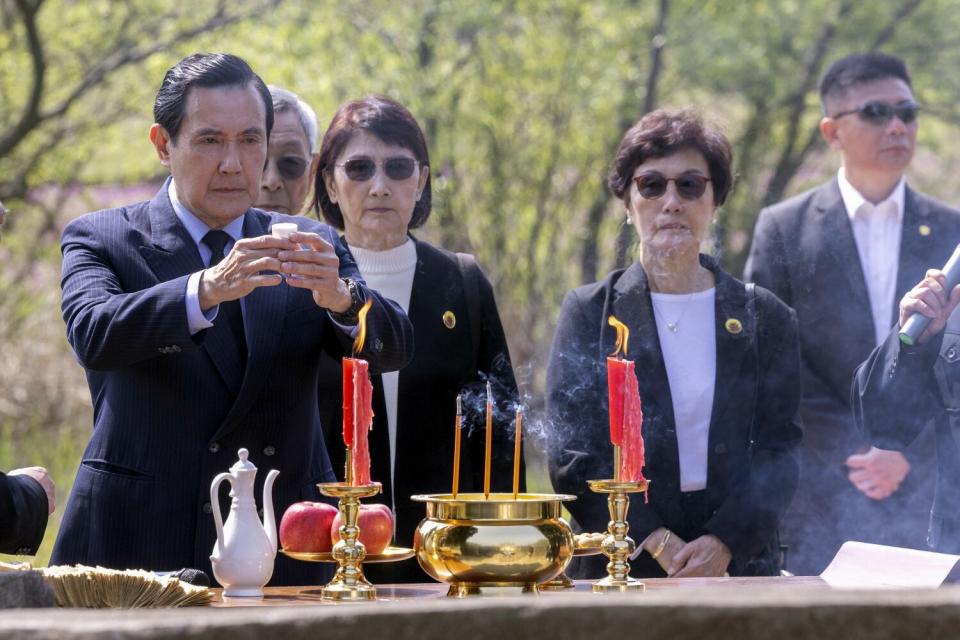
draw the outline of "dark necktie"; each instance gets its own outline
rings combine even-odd
[[[218,316],[214,321],[214,326],[211,330],[217,329],[219,325],[227,328],[230,332],[236,345],[242,364],[246,365],[247,350],[240,301],[238,299],[220,303],[219,307]],[[204,237],[202,241],[212,252],[210,263],[211,267],[222,261],[225,256],[224,250],[231,238],[227,233],[221,230],[211,230]]]

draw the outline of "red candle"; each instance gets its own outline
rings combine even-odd
[[[372,299],[368,299],[358,313],[358,329],[353,348],[353,358],[342,358],[343,382],[343,437],[346,448],[346,483],[355,486],[371,484],[370,473],[370,458],[368,442],[368,433],[372,425],[373,416],[372,405],[372,385],[369,378],[368,362],[356,357],[363,350],[366,334],[366,316],[372,304]]]
[[[644,481],[642,470],[644,463],[644,445],[641,431],[642,423],[642,409],[634,362],[619,357],[620,351],[626,352],[628,328],[611,315],[607,322],[617,330],[617,350],[613,356],[607,358],[607,366],[610,436],[612,444],[619,449],[619,468],[615,469],[615,478],[621,481],[634,482]]]
[[[342,413],[343,425],[343,439],[346,447],[351,450],[354,445],[354,432],[355,428],[354,417],[354,365],[359,361],[353,358],[343,358],[342,363],[343,385],[343,409]]]
[[[368,433],[372,425],[373,414],[372,407],[372,385],[369,378],[367,361],[356,358],[343,358],[343,434],[344,442],[351,454],[347,459],[350,465],[347,482],[355,486],[370,484],[370,458],[368,440]]]
[[[624,402],[625,398],[624,385],[627,375],[627,371],[633,367],[634,362],[614,357],[607,357],[607,364],[610,438],[612,444],[616,446],[622,446],[623,442],[624,420]]]

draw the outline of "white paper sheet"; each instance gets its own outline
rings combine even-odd
[[[820,576],[831,586],[848,588],[939,587],[960,559],[960,556],[851,541],[844,543],[830,564]]]

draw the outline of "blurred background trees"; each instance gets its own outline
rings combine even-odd
[[[542,404],[544,368],[563,292],[636,259],[633,229],[623,225],[623,207],[604,190],[604,174],[622,133],[649,109],[693,107],[735,141],[737,185],[718,218],[713,250],[735,274],[741,271],[758,208],[826,180],[837,169],[837,157],[825,151],[818,133],[817,79],[831,60],[850,52],[878,48],[907,59],[922,112],[919,149],[909,176],[914,187],[960,205],[958,138],[960,119],[960,0],[740,0],[539,0],[480,2],[465,0],[231,0],[195,0],[189,4],[147,0],[0,0],[0,198],[10,209],[0,249],[0,469],[40,463],[52,468],[63,505],[90,428],[90,404],[83,377],[67,346],[59,313],[59,232],[67,221],[87,210],[151,197],[165,174],[147,140],[153,97],[167,67],[196,50],[230,51],[246,58],[267,82],[290,88],[308,99],[325,125],[341,101],[374,92],[390,94],[409,106],[427,132],[435,181],[434,216],[419,234],[450,249],[474,253],[494,283],[519,377],[535,419]],[[56,530],[53,521],[38,561],[43,564]],[[531,483],[543,487],[543,475],[533,464]],[[535,457],[542,448],[532,436],[527,453]]]

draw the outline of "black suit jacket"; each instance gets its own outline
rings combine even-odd
[[[579,497],[567,506],[581,529],[604,532],[609,518],[605,496],[588,492],[586,480],[612,477],[612,447],[609,441],[606,357],[614,352],[615,330],[606,323],[611,313],[630,328],[628,359],[634,359],[642,403],[646,464],[643,472],[650,482],[649,505],[638,495],[631,500],[628,516],[631,537],[639,544],[660,525],[675,530],[693,521],[695,532],[677,531],[689,536],[713,533],[732,550],[731,574],[775,571],[776,527],[797,486],[797,465],[792,452],[802,437],[797,420],[799,358],[795,314],[767,291],[756,288],[756,318],[748,314],[748,298],[743,284],[722,270],[713,258],[701,256],[701,262],[714,272],[716,283],[716,378],[708,445],[706,511],[701,514],[684,513],[680,484],[679,455],[670,389],[660,345],[646,275],[639,262],[600,281],[571,291],[564,300],[547,374],[547,406],[551,430],[550,474],[555,490]],[[663,575],[655,561],[643,553],[634,564],[634,575]],[[732,333],[724,326],[731,317],[742,321],[742,333]],[[760,558],[768,570],[756,568]]]
[[[804,448],[815,450],[827,463],[840,465],[850,455],[867,444],[854,426],[848,399],[855,369],[875,347],[874,327],[867,288],[852,230],[836,179],[825,185],[763,210],[758,219],[744,278],[769,289],[797,311],[800,331],[804,393],[801,408],[805,431]],[[908,188],[906,189],[895,303],[922,278],[927,268],[942,265],[953,249],[960,230],[960,212]],[[896,324],[897,304],[889,326]],[[930,230],[926,236],[921,231],[921,226]]]
[[[189,566],[209,570],[215,532],[209,501],[211,479],[234,464],[240,447],[249,449],[251,461],[258,466],[256,497],[260,503],[264,478],[271,467],[280,471],[272,492],[277,521],[291,502],[320,499],[316,483],[334,479],[320,429],[316,380],[321,352],[344,353],[353,341],[313,300],[309,291],[283,285],[258,288],[242,300],[248,357],[243,371],[230,338],[212,330],[189,334],[185,302],[187,278],[204,267],[196,246],[174,213],[165,185],[152,201],[89,214],[70,222],[63,234],[63,312],[69,341],[86,372],[94,406],[94,430],[83,456],[57,539],[52,562],[168,570]],[[374,303],[368,316],[368,335],[363,355],[377,371],[402,367],[412,351],[412,328],[400,308],[366,288]],[[362,281],[351,257],[331,228],[315,221],[250,209],[244,214],[244,237],[266,235],[274,221],[295,221],[300,229],[321,234],[335,247],[340,258],[340,273]],[[278,556],[272,584],[315,584],[329,574],[325,568]],[[226,491],[220,493],[225,519],[230,507]]]
[[[886,501],[873,501],[862,494],[847,481],[846,457],[870,446],[855,427],[850,404],[850,391],[855,369],[875,347],[875,334],[868,292],[851,225],[835,178],[829,183],[763,210],[758,219],[744,277],[769,289],[797,311],[801,344],[803,397],[800,410],[805,433],[801,453],[801,476],[808,491],[797,495],[797,521],[783,534],[795,548],[791,552],[799,564],[793,567],[809,574],[821,571],[844,539],[856,539],[904,546],[921,544],[927,504],[914,504],[925,494],[929,501],[932,461],[932,433],[918,439],[906,454],[913,468],[899,491]],[[960,229],[960,213],[907,187],[905,197],[895,303],[922,278],[928,267],[942,264],[951,253]],[[820,539],[824,547],[812,550],[811,563],[793,553]],[[890,512],[902,514],[897,523],[890,522]],[[914,418],[907,413],[898,415],[905,422]],[[889,325],[896,324],[896,303]],[[912,510],[914,514],[912,526],[905,514]]]
[[[8,476],[0,471],[0,552],[21,555],[34,555],[42,541],[48,518],[48,503],[46,494],[41,485],[34,479],[23,475]]]
[[[926,421],[933,421],[936,435],[938,466],[936,493],[931,513],[928,541],[930,547],[938,551],[955,554],[960,553],[960,314],[954,313],[945,331],[930,339],[926,344],[907,348],[899,342],[899,328],[894,329],[883,344],[876,348],[858,370],[852,392],[852,401],[857,423],[867,438],[879,447],[890,449],[903,449],[917,437]],[[915,416],[913,421],[902,420],[903,415]]]
[[[416,241],[417,261],[408,314],[414,329],[415,343],[412,361],[399,372],[396,436],[395,488],[391,486],[388,425],[381,376],[373,376],[375,421],[370,436],[372,478],[383,483],[383,492],[372,500],[390,504],[391,489],[396,499],[396,545],[412,546],[414,533],[425,514],[424,505],[410,500],[411,495],[451,492],[456,396],[462,392],[465,414],[463,420],[460,492],[483,492],[485,381],[490,378],[496,403],[491,487],[498,491],[512,490],[514,411],[517,389],[507,344],[491,285],[477,267],[480,312],[479,343],[475,352],[464,279],[454,254],[421,241]],[[344,455],[341,402],[327,402],[321,409],[327,447],[338,475],[343,474]],[[376,582],[429,581],[414,559],[406,562],[364,567],[368,576]],[[342,397],[341,363],[325,357],[320,379],[320,397]],[[456,325],[449,329],[442,319],[447,310],[454,314]],[[521,491],[526,488],[521,467]]]

